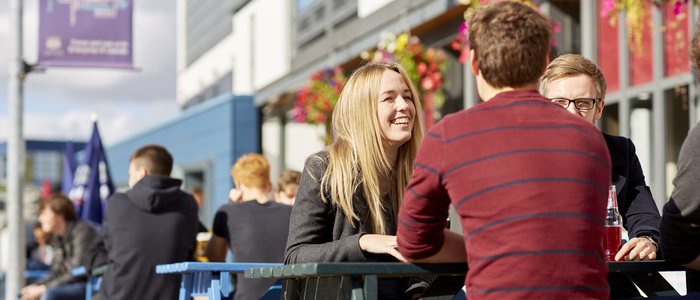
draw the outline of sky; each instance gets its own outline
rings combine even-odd
[[[24,82],[24,114],[23,131],[25,139],[35,139],[88,141],[92,129],[91,114],[96,112],[102,142],[107,146],[173,118],[178,115],[180,110],[176,102],[176,0],[149,0],[145,1],[134,1],[133,24],[133,57],[135,70],[84,68],[49,68],[43,73],[29,73]],[[9,29],[8,1],[0,1],[0,141],[6,141],[9,133],[8,97]],[[24,0],[24,59],[30,64],[36,63],[38,50],[38,0]]]

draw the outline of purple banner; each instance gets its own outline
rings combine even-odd
[[[39,15],[39,66],[132,68],[132,0],[40,0]]]

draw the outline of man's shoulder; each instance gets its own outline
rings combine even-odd
[[[622,136],[613,135],[603,132],[602,133],[603,135],[607,144],[610,145],[618,147],[623,146],[625,146],[632,143],[630,139],[626,137]]]

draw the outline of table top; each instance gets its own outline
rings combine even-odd
[[[242,273],[247,269],[254,268],[271,267],[284,266],[280,263],[232,263],[210,262],[205,263],[203,262],[180,262],[182,263],[165,264],[156,266],[156,274],[179,273],[186,273],[208,271],[217,271],[238,273]]]
[[[381,277],[400,277],[434,275],[461,275],[466,274],[468,267],[466,263],[435,264],[417,264],[394,262],[389,263],[347,262],[339,262],[333,263],[326,262],[322,263],[307,263],[269,267],[255,267],[245,270],[245,278],[286,278],[309,277],[319,277],[341,275],[377,275]],[[674,271],[686,271],[690,269],[661,260],[653,261],[607,261],[609,272],[618,272],[622,273],[631,272]]]
[[[395,262],[387,263],[371,263],[345,262],[327,263],[308,263],[289,265],[274,267],[258,267],[245,270],[245,278],[278,278],[311,277],[343,275],[365,275],[369,274],[376,275],[380,277],[404,277],[432,275],[465,275],[468,269],[467,263],[438,264],[416,264]]]

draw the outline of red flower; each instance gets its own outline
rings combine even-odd
[[[419,75],[424,76],[426,74],[427,70],[427,66],[425,62],[420,62],[417,66],[417,71]]]

